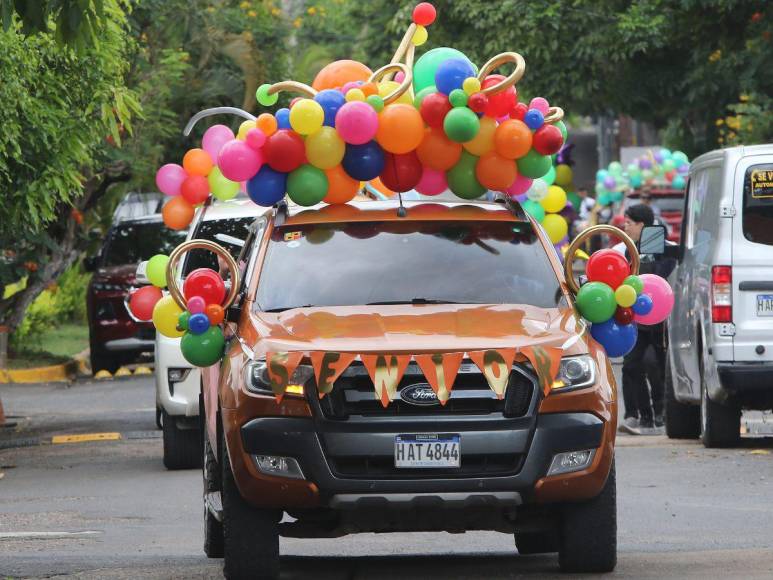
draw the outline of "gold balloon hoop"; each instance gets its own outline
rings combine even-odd
[[[523,76],[525,72],[526,66],[524,58],[519,54],[515,52],[504,52],[493,57],[483,65],[478,74],[477,78],[482,83],[489,74],[501,66],[508,63],[513,63],[517,66],[512,73],[500,82],[484,89],[480,92],[486,95],[493,95],[515,85]]]
[[[558,107],[550,107],[547,114],[544,119],[545,124],[552,124],[562,120],[564,117],[564,112],[562,108]]]
[[[575,280],[572,265],[575,253],[586,240],[592,236],[599,234],[610,234],[620,238],[625,245],[630,256],[630,262],[631,274],[638,275],[640,262],[639,252],[633,240],[622,230],[614,226],[602,224],[590,227],[579,234],[572,242],[567,250],[564,260],[564,268],[566,281],[571,291],[576,295],[580,289]]]
[[[167,283],[170,294],[180,308],[186,311],[187,307],[184,296],[180,290],[176,278],[176,268],[181,257],[186,253],[195,249],[209,250],[220,257],[226,262],[230,275],[231,287],[222,308],[227,309],[233,302],[238,292],[240,277],[238,267],[235,260],[223,247],[216,243],[206,240],[194,239],[185,242],[176,247],[170,255],[166,270]]]
[[[397,99],[410,89],[412,82],[412,74],[411,69],[407,64],[394,62],[386,65],[373,72],[367,82],[377,82],[386,76],[398,72],[403,72],[404,77],[399,86],[383,98],[384,104],[387,105]]]
[[[318,93],[315,89],[301,82],[289,80],[278,82],[273,84],[266,92],[267,95],[273,95],[282,91],[289,92],[294,92],[310,98],[312,98]]]

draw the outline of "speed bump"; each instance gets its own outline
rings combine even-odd
[[[149,367],[145,366],[138,366],[134,371],[134,375],[151,375],[154,373],[153,372]]]
[[[126,367],[120,367],[114,374],[113,376],[117,378],[118,377],[122,377],[131,376],[131,370],[130,370]]]
[[[103,380],[112,379],[112,374],[108,371],[103,369],[98,371],[98,372],[94,374],[94,378],[98,380]]]
[[[98,433],[82,434],[64,435],[52,436],[51,444],[76,443],[96,441],[121,440],[121,435],[117,432],[110,432],[106,433]]]

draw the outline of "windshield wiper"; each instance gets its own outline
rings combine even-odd
[[[296,306],[280,307],[264,310],[262,312],[271,313],[277,313],[285,311],[292,309],[305,308],[310,308],[316,306],[312,304],[306,304],[308,305]]]
[[[458,304],[459,302],[447,300],[439,299],[417,298],[413,298],[409,300],[384,301],[370,302],[365,305],[392,305],[411,304],[415,305],[430,304]]]

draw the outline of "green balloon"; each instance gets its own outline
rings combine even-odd
[[[553,124],[560,129],[563,139],[563,141],[565,144],[568,136],[568,131],[566,125],[562,122],[564,121],[557,121],[557,122]]]
[[[463,59],[470,63],[477,74],[477,67],[461,52],[455,49],[447,47],[439,47],[428,51],[419,58],[414,65],[413,72],[413,82],[414,92],[417,93],[425,88],[435,84],[435,74],[438,67],[443,61],[450,59]]]
[[[448,97],[450,102],[453,107],[465,107],[468,101],[468,97],[466,93],[461,89],[455,89],[451,91]]]
[[[623,280],[622,284],[631,286],[635,290],[637,295],[641,294],[644,286],[642,281],[640,277],[636,275],[630,275]]]
[[[384,107],[384,102],[382,97],[378,95],[370,95],[366,98],[366,102],[372,106],[377,113],[382,111]]]
[[[150,258],[147,263],[146,270],[146,276],[153,286],[163,288],[167,286],[166,269],[169,257],[160,253]]]
[[[609,174],[613,176],[617,176],[622,175],[623,169],[622,165],[619,161],[614,161],[610,163],[608,168]]]
[[[289,173],[287,181],[287,193],[292,200],[299,205],[308,207],[320,203],[327,194],[329,184],[326,174],[320,169],[309,164],[304,164],[295,170]]]
[[[474,199],[480,197],[486,192],[486,188],[479,183],[476,176],[476,165],[478,158],[466,151],[463,151],[459,160],[447,173],[447,179],[449,187],[454,194],[463,199]]]
[[[547,184],[549,186],[554,184],[556,176],[556,172],[555,167],[551,165],[550,169],[548,171],[541,179],[543,179]]]
[[[476,114],[466,107],[455,107],[446,114],[443,124],[446,135],[451,141],[460,142],[460,143],[470,141],[476,136],[480,129],[480,121]]]
[[[570,202],[575,210],[576,211],[580,210],[581,203],[581,199],[576,192],[568,192],[567,197]]]
[[[256,99],[259,104],[263,106],[268,107],[275,105],[277,103],[279,96],[278,92],[271,95],[268,94],[268,90],[271,88],[272,84],[261,84],[256,91]]]
[[[522,203],[522,208],[537,221],[541,223],[545,217],[545,211],[540,203],[530,199],[528,199]]]
[[[674,159],[670,158],[664,160],[662,164],[664,172],[668,172],[674,170],[676,167],[676,163]]]
[[[426,87],[420,91],[417,92],[414,101],[414,106],[419,110],[421,103],[426,96],[433,93],[438,92],[434,84],[430,86]]]
[[[215,166],[207,177],[210,188],[210,190],[215,198],[223,201],[233,199],[238,194],[240,183],[229,180],[223,176],[219,168]]]
[[[611,287],[604,283],[600,282],[590,282],[583,285],[578,292],[576,299],[576,303],[580,313],[585,319],[593,323],[601,323],[610,319],[615,313],[617,306],[614,292]]]
[[[198,336],[186,331],[181,340],[181,350],[184,357],[190,364],[199,367],[205,367],[213,365],[223,356],[225,343],[223,333],[219,326],[210,326],[210,328]]]
[[[605,192],[597,194],[597,202],[602,206],[606,206],[610,204],[611,202],[611,197],[609,192]]]
[[[188,330],[189,326],[189,320],[191,315],[188,310],[181,312],[178,318],[178,328],[184,331]]]
[[[547,174],[552,166],[551,157],[541,155],[532,148],[525,156],[516,160],[519,174],[525,177],[533,179],[541,178]]]

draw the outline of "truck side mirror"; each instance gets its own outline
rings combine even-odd
[[[147,277],[147,269],[148,261],[143,261],[138,264],[135,274],[135,283],[145,285],[150,284],[150,281]]]
[[[653,225],[651,226],[644,226],[641,231],[639,242],[639,252],[642,254],[655,254],[659,255],[665,253],[666,229],[663,225]]]

